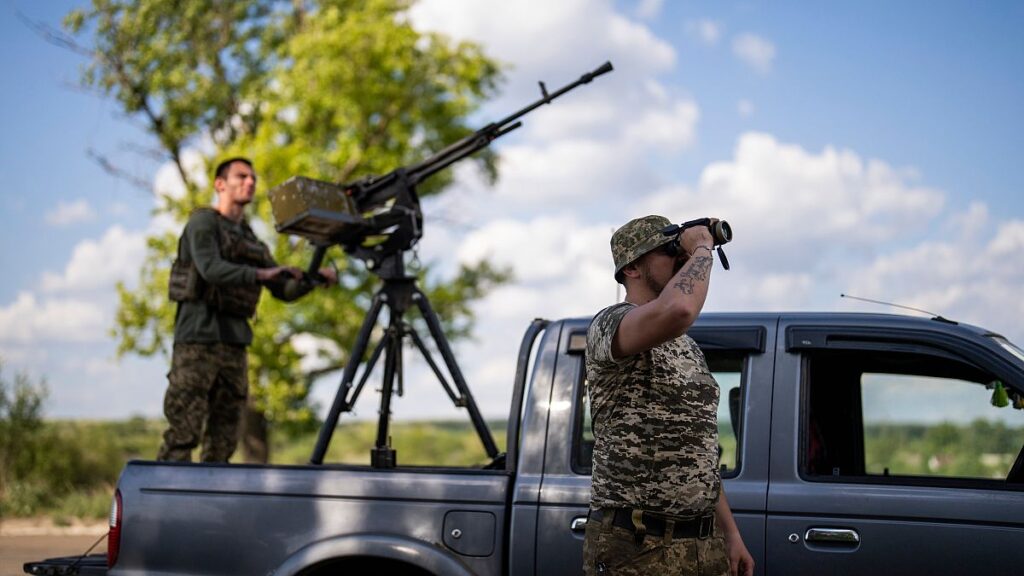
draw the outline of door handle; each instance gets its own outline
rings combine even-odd
[[[587,521],[587,516],[580,516],[573,519],[570,526],[571,531],[576,532],[584,532]]]
[[[833,544],[843,544],[856,545],[860,543],[860,538],[859,533],[855,530],[850,529],[828,528],[811,528],[806,531],[804,539],[808,542],[826,543]]]

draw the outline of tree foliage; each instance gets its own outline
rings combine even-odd
[[[12,380],[5,375],[0,361],[0,520],[14,516],[36,516],[42,513],[54,514],[59,519],[70,517],[98,517],[108,510],[112,488],[126,460],[141,457],[151,457],[155,453],[158,436],[153,423],[138,418],[123,422],[98,423],[44,420],[42,411],[49,393],[44,381],[35,382],[24,373],[16,373]]]
[[[186,187],[184,196],[162,195],[155,210],[182,225],[194,207],[210,204],[209,177],[191,172],[183,159],[186,149],[201,150],[209,168],[220,158],[239,155],[253,159],[264,190],[296,174],[331,181],[349,181],[365,175],[383,173],[412,162],[471,132],[467,117],[494,91],[501,69],[476,46],[417,31],[407,21],[405,0],[295,0],[291,2],[194,0],[93,0],[91,8],[70,13],[64,22],[71,33],[90,39],[94,58],[84,72],[83,82],[114,97],[126,113],[142,118],[164,153],[175,163]],[[264,297],[253,324],[255,338],[249,353],[253,403],[260,415],[270,421],[308,427],[314,420],[307,398],[312,377],[343,366],[378,280],[336,247],[327,252],[343,277],[339,286],[287,305]],[[174,309],[166,299],[168,270],[177,248],[177,231],[150,235],[138,288],[118,287],[120,303],[113,332],[121,354],[167,354],[173,330]],[[455,278],[443,280],[421,269],[420,280],[450,337],[468,336],[473,320],[468,304],[508,278],[508,274],[485,263],[460,269]],[[305,240],[272,234],[270,204],[260,192],[247,213],[258,234],[268,242],[278,262],[305,267],[311,251]],[[304,371],[294,337],[306,334],[329,344],[321,347],[320,369]],[[418,189],[421,196],[439,193],[451,178],[442,172]],[[478,163],[494,177],[494,158],[482,153]]]
[[[188,0],[167,2],[153,1],[94,0],[91,10],[73,10],[65,19],[65,25],[74,34],[91,24],[94,58],[83,73],[83,82],[113,96],[127,115],[142,115],[150,132],[175,163],[192,196],[200,192],[185,168],[182,156],[186,147],[200,136],[210,136],[218,146],[231,142],[239,132],[254,129],[259,119],[258,112],[244,100],[266,79],[274,60],[268,57],[280,42],[280,30],[273,25],[272,3],[253,1]]]
[[[17,480],[27,475],[33,467],[34,446],[42,421],[41,409],[47,394],[45,384],[34,385],[24,374],[17,374],[13,383],[9,383],[4,376],[0,362],[0,497],[7,492],[12,481]]]

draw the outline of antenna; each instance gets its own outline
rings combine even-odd
[[[621,292],[622,286],[616,279],[616,295],[615,302],[618,303],[623,301]],[[610,231],[614,235],[615,228],[611,226]]]
[[[955,322],[945,318],[938,314],[925,310],[908,306],[877,300],[859,297],[841,293],[839,297],[852,299],[899,308],[910,310],[926,314],[932,316],[934,320],[955,324]]]

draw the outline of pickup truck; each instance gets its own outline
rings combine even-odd
[[[722,390],[719,412],[723,483],[745,542],[756,561],[756,574],[1021,574],[1024,555],[1024,352],[996,333],[943,319],[852,313],[705,313],[689,332],[702,348]],[[508,422],[506,452],[489,465],[473,469],[401,466],[383,469],[352,465],[268,466],[130,462],[120,476],[112,510],[107,558],[55,559],[24,565],[29,574],[111,574],[324,576],[330,574],[489,575],[561,575],[581,573],[582,540],[588,512],[592,447],[584,356],[588,318],[532,322],[520,348]]]

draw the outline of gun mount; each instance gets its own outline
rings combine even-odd
[[[383,176],[372,176],[347,184],[338,184],[294,176],[271,190],[269,195],[278,232],[306,237],[315,247],[308,274],[313,277],[329,247],[339,245],[351,256],[361,259],[384,283],[375,294],[343,372],[342,380],[311,457],[312,464],[321,464],[340,414],[351,411],[377,360],[384,354],[385,360],[376,443],[371,452],[371,465],[380,469],[396,466],[396,452],[391,448],[389,434],[390,404],[397,377],[399,396],[403,389],[402,378],[403,338],[408,337],[424,357],[445,391],[457,407],[465,407],[493,465],[499,465],[503,459],[476,405],[427,296],[415,284],[415,278],[405,274],[404,253],[415,245],[423,235],[423,218],[416,186],[434,174],[486,147],[496,139],[522,126],[519,118],[539,107],[613,69],[610,61],[552,93],[540,82],[542,98],[497,122],[493,122],[414,165],[398,168]],[[418,333],[403,317],[411,305],[418,308],[451,376],[455,391],[449,384]],[[366,353],[374,326],[384,306],[389,309],[389,323],[363,369],[358,383],[354,385],[356,372]]]

